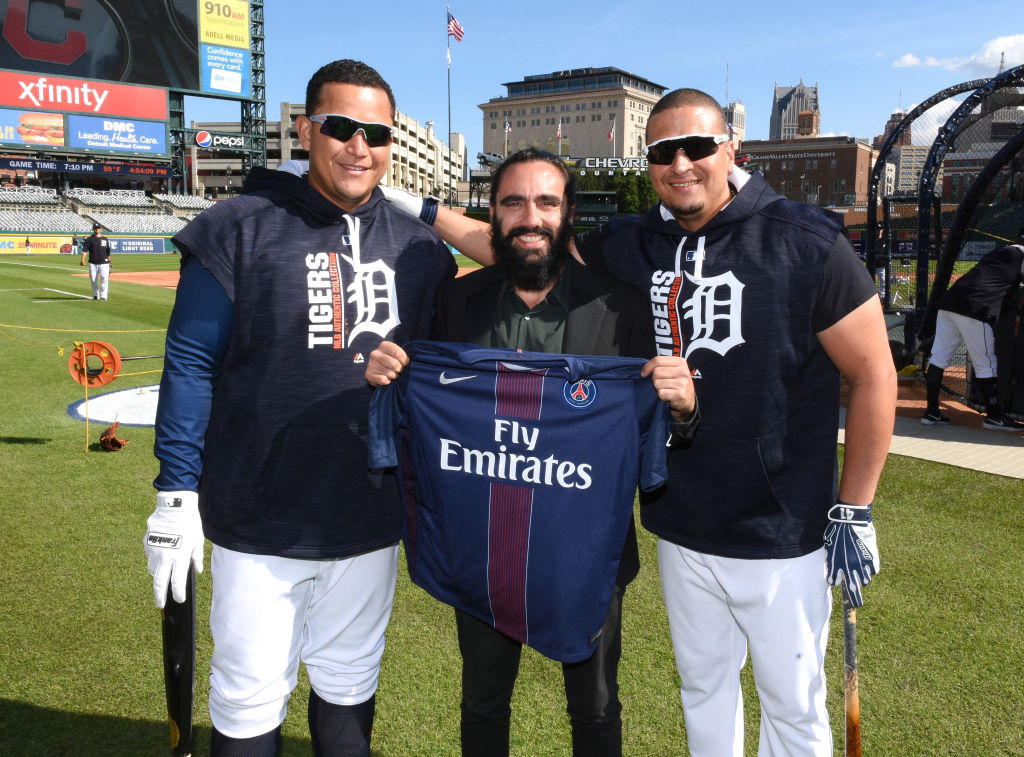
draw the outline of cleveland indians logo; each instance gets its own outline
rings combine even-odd
[[[574,382],[567,381],[563,384],[562,393],[563,400],[568,407],[575,409],[585,409],[593,405],[597,398],[598,394],[597,384],[587,379],[582,379]]]

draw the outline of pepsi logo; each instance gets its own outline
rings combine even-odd
[[[195,142],[200,147],[208,147],[212,144],[213,138],[209,132],[204,130],[205,131],[199,131],[195,136]]]

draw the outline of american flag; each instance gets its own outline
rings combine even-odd
[[[510,121],[506,120],[505,125],[505,131],[506,133],[510,133],[512,129],[511,126]]]
[[[609,141],[614,141],[615,127],[615,123],[613,122],[607,137]]]
[[[464,33],[464,29],[454,16],[449,11],[447,14],[448,23],[447,21],[447,32],[448,36],[454,36],[457,42],[463,38]]]
[[[559,121],[556,136],[556,140],[560,141],[562,137],[561,126],[561,121]]]

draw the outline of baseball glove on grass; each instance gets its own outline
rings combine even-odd
[[[125,439],[119,439],[116,435],[119,424],[116,420],[113,424],[105,429],[100,438],[100,443],[102,448],[108,451],[119,451],[130,442]]]

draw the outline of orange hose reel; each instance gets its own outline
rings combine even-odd
[[[121,359],[117,351],[111,344],[101,341],[90,341],[83,343],[76,343],[69,357],[68,368],[73,379],[78,383],[86,387],[97,387],[107,385],[117,378],[121,371]]]

